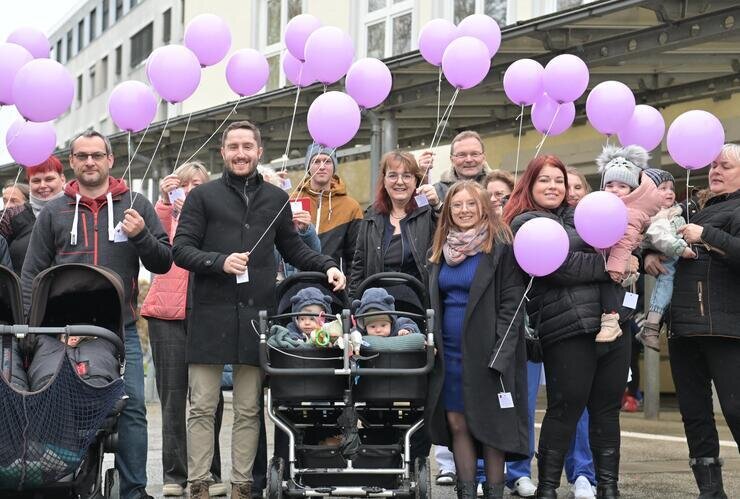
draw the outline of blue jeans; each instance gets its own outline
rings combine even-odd
[[[125,339],[126,361],[124,380],[125,391],[128,398],[124,408],[118,420],[118,450],[115,457],[115,466],[119,473],[121,485],[121,497],[125,499],[135,499],[145,492],[147,481],[146,469],[147,455],[147,425],[144,389],[144,376],[141,344],[135,324],[125,325]]]
[[[592,454],[589,442],[589,417],[588,410],[585,409],[579,420],[577,425],[576,432],[571,442],[570,448],[565,460],[565,466],[566,476],[569,483],[574,483],[579,476],[585,476],[592,485],[596,485],[595,473]]]
[[[649,311],[657,312],[663,314],[670,303],[672,298],[674,277],[678,260],[678,257],[672,257],[662,263],[666,270],[666,274],[661,274],[657,277],[655,285],[651,295]]]

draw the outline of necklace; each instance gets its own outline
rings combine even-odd
[[[402,216],[397,216],[390,212],[389,214],[393,219],[400,220],[405,218],[406,216],[405,212]]]

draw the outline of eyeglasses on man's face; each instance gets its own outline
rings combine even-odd
[[[88,158],[92,158],[93,160],[97,162],[101,161],[109,155],[103,152],[99,152],[87,153],[78,152],[73,154],[73,157],[77,160],[82,162],[87,161]]]
[[[464,160],[468,158],[468,157],[474,160],[477,160],[483,157],[483,153],[481,152],[475,152],[467,153],[459,152],[461,153],[456,153],[451,155],[453,159],[460,160]]]

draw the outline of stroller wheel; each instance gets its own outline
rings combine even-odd
[[[431,497],[431,475],[428,457],[416,457],[414,464],[414,473],[416,482],[415,495],[414,494],[415,499],[427,499]]]
[[[284,460],[279,457],[273,457],[270,462],[266,484],[266,499],[281,499],[284,497],[282,480],[284,471]]]
[[[105,483],[104,487],[106,499],[120,499],[120,482],[118,472],[116,468],[111,468],[105,471]]]

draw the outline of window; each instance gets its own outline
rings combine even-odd
[[[361,30],[363,34],[364,50],[367,56],[381,59],[411,51],[414,47],[412,46],[413,32],[413,0],[366,0],[366,13],[362,21]]]
[[[101,33],[105,32],[109,26],[110,5],[109,4],[110,0],[103,0],[102,13],[102,26]]]
[[[266,91],[274,90],[278,88],[280,84],[280,77],[281,73],[280,64],[280,54],[277,54],[267,58],[269,69],[269,76],[268,81],[266,87]]]
[[[77,53],[81,52],[84,47],[84,20],[80,20],[78,24],[77,35],[78,36],[77,41]]]
[[[267,0],[257,3],[260,7],[261,24],[265,27],[260,42],[260,49],[267,59],[270,70],[270,76],[266,87],[267,91],[276,89],[283,85],[285,80],[280,67],[281,56],[284,46],[282,42],[282,31],[289,20],[303,12],[305,0]]]
[[[101,60],[100,69],[100,79],[99,92],[103,92],[107,89],[108,85],[108,56],[106,56]]]
[[[62,43],[63,43],[62,39],[59,39],[56,44],[56,58],[57,62],[62,63],[63,54],[62,49]]]
[[[579,6],[583,4],[583,0],[557,0],[556,7],[557,10],[563,10],[577,6]]]
[[[130,0],[130,5],[129,10],[138,5],[139,1],[137,0]]]
[[[90,96],[92,97],[96,95],[97,95],[96,88],[96,70],[95,66],[91,66],[89,70],[89,82]]]
[[[280,14],[281,0],[268,0],[267,7],[267,45],[271,45],[280,42],[281,28],[281,16]]]
[[[116,49],[115,75],[119,79],[122,73],[122,47],[120,44]]]
[[[89,31],[90,35],[89,36],[90,42],[96,38],[97,26],[97,9],[93,8],[90,13],[89,22],[89,27],[90,25]]]
[[[367,56],[382,59],[385,55],[385,28],[386,22],[382,21],[367,27]]]
[[[78,75],[77,80],[77,104],[78,108],[82,103],[83,93],[83,75]]]
[[[164,44],[169,44],[171,37],[171,15],[172,13],[170,8],[163,13],[163,40],[162,40]]]
[[[116,22],[122,18],[123,14],[123,0],[115,0],[115,20]]]
[[[153,42],[153,23],[150,23],[134,35],[131,38],[131,47],[130,66],[132,69],[146,59],[152,50]]]
[[[68,61],[72,58],[73,40],[73,31],[71,30],[67,32],[66,41],[66,60]]]
[[[454,13],[453,20],[456,25],[466,17],[473,14],[480,13],[487,15],[495,19],[501,27],[507,25],[507,15],[510,9],[508,9],[508,0],[454,0]]]

